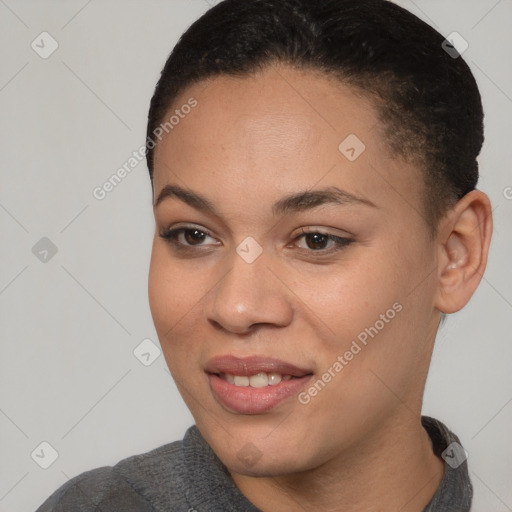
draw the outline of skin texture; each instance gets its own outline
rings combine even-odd
[[[469,300],[484,271],[491,230],[491,209],[486,195],[474,190],[454,206],[443,219],[433,240],[422,212],[423,181],[420,170],[393,156],[388,150],[372,103],[342,84],[311,71],[301,71],[279,64],[247,77],[218,77],[191,86],[175,101],[174,109],[193,96],[199,104],[155,148],[154,201],[166,185],[176,185],[205,196],[215,207],[216,215],[203,212],[172,196],[162,200],[154,209],[156,225],[149,280],[149,297],[154,322],[169,369],[203,436],[229,470],[238,488],[263,511],[421,510],[433,496],[441,480],[445,464],[432,453],[430,441],[420,422],[421,400],[440,314],[458,311]],[[313,372],[313,383],[347,351],[358,334],[373,325],[397,302],[402,308],[310,402],[302,405],[294,395],[264,414],[237,414],[223,407],[213,395],[204,368],[209,359],[223,354],[272,356]],[[272,203],[290,194],[335,186],[372,203],[326,204],[281,215],[273,215]],[[191,226],[210,232],[199,244],[182,253],[159,235],[167,228]],[[324,256],[301,233],[302,229],[350,238],[352,243]],[[350,134],[356,134],[366,148],[355,161],[349,161],[337,147]],[[254,262],[246,263],[235,249],[249,235],[264,249]],[[250,466],[240,456],[248,442],[256,449],[260,459]],[[181,235],[182,244],[195,243]]]

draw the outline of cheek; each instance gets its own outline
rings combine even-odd
[[[161,335],[172,327],[172,317],[176,311],[175,306],[176,294],[171,292],[176,286],[174,277],[171,271],[171,267],[165,264],[165,257],[159,247],[159,243],[156,240],[153,245],[149,274],[148,291],[150,307],[156,329],[160,337],[160,342],[164,341]]]
[[[411,294],[416,279],[425,279],[420,270],[422,260],[412,256],[411,251],[397,249],[398,245],[390,244],[386,246],[366,248],[339,270],[316,274],[314,278],[295,281],[296,293],[317,317],[317,355],[321,371],[329,371],[337,376],[335,380],[338,384],[330,387],[342,403],[352,397],[361,403],[374,401],[364,397],[379,397],[380,401],[386,393],[386,384],[401,395],[425,358],[425,342],[429,329],[429,304],[424,292],[418,298]],[[406,259],[403,254],[410,255]]]
[[[197,372],[197,363],[201,358],[202,344],[205,338],[198,332],[204,322],[204,301],[212,284],[194,263],[183,264],[171,257],[166,243],[160,240],[155,240],[152,251],[148,284],[149,305],[164,357],[170,370],[174,377],[181,381],[193,379]]]
[[[361,331],[373,324],[379,319],[379,315],[385,313],[395,302],[400,300],[403,286],[400,281],[398,269],[392,254],[386,254],[384,248],[362,248],[348,258],[337,267],[325,267],[325,270],[314,275],[303,275],[293,283],[295,293],[317,316],[326,335],[325,340],[333,340],[333,345],[338,345],[341,340],[351,339]]]
[[[162,245],[162,241],[156,240],[153,245],[149,274],[148,291],[150,308],[155,326],[164,351],[174,341],[176,330],[181,329],[181,325],[187,321],[187,313],[190,313],[193,304],[199,300],[194,296],[192,278],[177,265],[173,265],[168,253],[168,248]]]

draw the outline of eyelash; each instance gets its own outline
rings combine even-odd
[[[300,234],[294,238],[294,242],[308,235],[320,235],[327,238],[327,241],[332,241],[335,245],[329,249],[319,249],[299,248],[310,253],[314,253],[319,255],[327,255],[338,252],[350,245],[354,240],[350,238],[341,237],[331,234],[316,230],[308,231],[302,230]],[[214,238],[208,230],[196,227],[179,227],[181,228],[167,229],[160,233],[160,237],[169,243],[177,250],[183,252],[196,252],[196,247],[203,247],[200,243],[197,246],[184,244],[176,239],[180,234],[189,231],[197,231],[204,235]]]

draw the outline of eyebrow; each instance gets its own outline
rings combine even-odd
[[[331,186],[323,189],[301,191],[280,199],[273,204],[272,211],[274,215],[284,215],[292,212],[308,210],[322,205],[331,204],[341,205],[354,204],[367,206],[377,208],[375,204],[367,199],[347,192],[335,186]],[[214,215],[219,216],[213,204],[208,199],[201,195],[188,189],[183,188],[177,185],[166,185],[160,192],[156,201],[154,207],[158,206],[164,200],[170,198],[177,198],[192,207],[201,211]]]

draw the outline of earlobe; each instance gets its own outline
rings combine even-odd
[[[492,228],[492,212],[489,197],[480,191],[472,191],[465,196],[455,205],[447,216],[440,231],[438,262],[438,292],[436,298],[436,306],[442,313],[453,313],[461,309],[470,299],[477,287],[483,275],[486,266]]]

